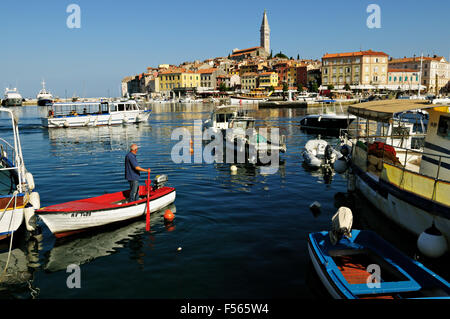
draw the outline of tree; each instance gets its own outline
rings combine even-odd
[[[328,90],[333,90],[334,89],[334,85],[333,84],[329,84],[328,86]]]
[[[225,83],[221,82],[223,83],[220,83],[219,87],[219,91],[222,92],[223,92],[227,91],[227,87],[226,87]]]
[[[268,58],[271,59],[273,58],[273,52],[272,49]]]
[[[275,55],[275,57],[281,58],[288,59],[288,57],[280,51],[280,52]]]
[[[347,82],[344,86],[344,90],[349,91],[351,90],[350,86]]]
[[[297,60],[300,60],[300,57],[298,53],[297,56]]]
[[[320,90],[318,89],[319,87],[316,81],[314,81],[311,86],[311,90],[312,92],[316,92],[316,93]]]
[[[297,89],[298,92],[302,92],[303,90],[303,88],[302,84],[298,84]]]

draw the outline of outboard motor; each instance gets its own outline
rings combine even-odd
[[[350,154],[349,146],[344,144],[341,148],[340,151],[343,156],[346,157]]]
[[[168,181],[168,176],[166,175],[157,175],[153,181],[154,183],[154,189],[158,189],[164,187],[166,182]]]
[[[332,163],[333,155],[333,150],[332,146],[328,144],[325,149],[324,155],[325,157],[325,162],[328,163]]]
[[[351,237],[351,232],[353,220],[352,211],[348,208],[343,206],[339,208],[337,212],[332,218],[332,227],[329,233],[331,244],[336,245],[340,241],[343,236]]]

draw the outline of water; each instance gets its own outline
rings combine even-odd
[[[41,235],[27,242],[25,234],[16,238],[15,259],[10,271],[18,270],[8,284],[1,285],[2,297],[31,298],[32,292],[40,298],[323,298],[320,282],[314,278],[307,250],[307,233],[329,229],[331,217],[345,200],[346,178],[336,173],[329,184],[319,172],[309,172],[302,165],[301,153],[307,140],[313,137],[302,132],[297,124],[305,113],[305,109],[262,109],[254,113],[259,125],[269,125],[280,128],[280,133],[286,135],[287,153],[281,155],[284,161],[276,174],[268,175],[261,174],[260,167],[239,164],[236,174],[231,173],[230,164],[176,164],[171,161],[170,152],[177,141],[171,140],[172,130],[178,127],[193,129],[194,120],[208,118],[211,105],[155,105],[149,122],[127,126],[49,130],[41,127],[40,117],[45,115],[46,109],[32,106],[14,109],[20,120],[20,130],[24,160],[28,170],[33,173],[41,201],[41,207],[127,189],[129,184],[124,180],[123,162],[130,145],[135,142],[140,146],[137,156],[140,166],[152,168],[152,175],[168,174],[169,185],[176,187],[177,197],[172,209],[176,217],[172,227],[165,226],[162,211],[151,215],[151,233],[145,231],[145,218],[66,240],[56,240],[43,223]],[[356,200],[360,204],[354,208],[355,227],[387,231],[386,237],[412,256],[415,252],[414,238],[400,232],[377,214],[368,214],[375,210]],[[79,264],[81,271],[81,288],[68,289],[66,267],[71,264]],[[321,214],[313,215],[308,206],[315,201],[321,202]],[[10,137],[5,118],[0,118],[1,135]],[[0,257],[1,269],[6,259],[4,252]],[[146,177],[141,176],[141,186]]]

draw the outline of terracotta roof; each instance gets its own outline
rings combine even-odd
[[[242,73],[241,77],[252,76],[258,76],[258,74],[254,72],[248,72],[243,74]]]
[[[260,46],[256,46],[258,47],[253,47],[245,49],[233,51],[233,55],[234,55],[238,53],[242,53],[250,51],[253,51],[259,48],[263,48]]]
[[[388,68],[388,72],[419,72],[419,70],[409,69],[400,69]]]
[[[209,68],[207,69],[200,69],[196,72],[199,73],[212,73],[218,69],[216,68]]]
[[[278,74],[275,72],[264,72],[260,73],[260,75],[267,75]]]
[[[435,57],[413,57],[405,58],[393,59],[388,63],[396,63],[415,62],[420,62],[422,58],[422,61],[430,61],[432,60],[439,61],[444,58],[441,56],[437,56]]]
[[[385,53],[380,51],[380,52],[369,50],[367,50],[365,51],[350,52],[344,53],[326,54],[322,57],[323,59],[330,58],[344,57],[361,56],[369,55],[372,56],[387,56],[389,55]]]

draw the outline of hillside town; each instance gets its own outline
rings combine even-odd
[[[162,99],[184,96],[218,97],[236,93],[246,93],[258,90],[269,92],[319,92],[324,95],[343,94],[349,97],[353,94],[368,95],[376,93],[395,94],[428,94],[437,96],[449,94],[450,88],[450,63],[442,56],[421,54],[410,57],[392,57],[386,52],[369,49],[350,52],[330,53],[326,52],[320,59],[302,59],[299,55],[290,58],[281,52],[273,52],[270,46],[270,29],[266,10],[264,11],[260,31],[260,46],[234,50],[226,56],[213,58],[202,61],[184,62],[179,65],[161,64],[156,67],[147,67],[145,72],[122,79],[121,87],[123,96],[140,96],[145,98]]]

